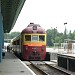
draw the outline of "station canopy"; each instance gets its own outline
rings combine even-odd
[[[17,19],[22,8],[26,0],[1,0],[1,11],[3,19],[3,23],[4,33],[6,33],[10,32],[10,31],[13,27],[14,26]]]

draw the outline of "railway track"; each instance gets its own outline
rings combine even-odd
[[[52,67],[44,62],[42,61],[30,61],[29,63],[31,64],[27,64],[28,67],[32,69],[35,73],[37,75],[71,75],[69,74],[64,72]]]

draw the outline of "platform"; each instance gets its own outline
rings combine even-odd
[[[36,75],[30,68],[25,65],[27,64],[25,64],[21,61],[12,53],[6,52],[5,55],[4,59],[3,57],[1,64],[0,62],[0,75]]]
[[[58,66],[59,66],[73,72],[75,72],[75,54],[59,54],[57,55],[58,57]],[[63,65],[63,63],[64,63],[64,64]]]

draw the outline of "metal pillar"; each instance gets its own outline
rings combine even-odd
[[[4,34],[3,36],[4,33],[3,30],[3,25],[2,21],[3,17],[2,19],[1,8],[1,0],[0,2],[0,63],[2,60],[2,49],[4,41],[3,42],[4,37],[3,39]]]

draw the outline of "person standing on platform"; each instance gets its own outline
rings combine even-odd
[[[11,47],[7,46],[7,52],[10,52],[10,48]]]
[[[4,60],[5,53],[5,49],[2,49],[2,56]]]

